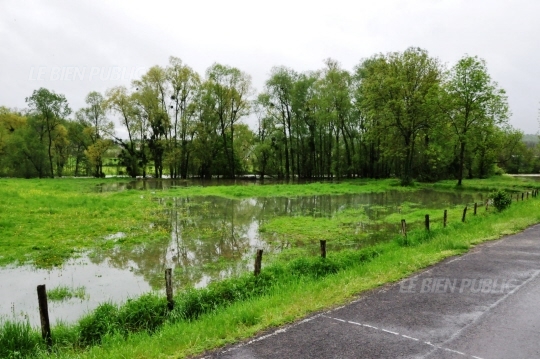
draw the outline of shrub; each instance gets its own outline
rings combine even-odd
[[[493,204],[495,208],[499,211],[501,211],[507,208],[511,205],[512,201],[511,196],[503,190],[499,190],[497,191],[496,191],[490,196],[493,201]]]
[[[496,165],[494,165],[493,171],[494,175],[498,176],[502,176],[504,173],[505,175],[505,173],[504,169],[503,169]]]

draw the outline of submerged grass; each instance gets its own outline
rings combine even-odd
[[[32,263],[39,267],[48,267],[62,264],[69,258],[76,256],[79,251],[94,248],[108,249],[118,244],[131,245],[138,244],[166,236],[167,232],[158,226],[150,229],[150,224],[159,219],[159,205],[151,200],[149,194],[135,191],[100,193],[94,192],[94,187],[104,180],[80,179],[30,180],[11,179],[0,179],[0,257],[0,266],[12,263]],[[106,236],[119,232],[127,233],[126,237],[116,240],[107,240]]]
[[[332,240],[341,244],[350,243],[356,243],[360,240],[368,235],[368,233],[360,229],[363,223],[369,222],[369,218],[362,207],[354,209],[350,208],[339,212],[334,217],[292,216],[281,216],[271,219],[260,228],[260,232],[271,234],[271,237],[266,236],[267,241],[271,242],[273,237],[279,238],[280,241],[287,241],[295,246],[303,245],[321,240]]]
[[[476,244],[518,231],[540,221],[540,198],[514,203],[508,209],[499,213],[493,210],[479,212],[477,216],[468,216],[466,223],[452,219],[444,229],[441,221],[433,224],[430,233],[420,229],[410,231],[407,238],[397,234],[392,240],[357,251],[332,252],[330,241],[328,258],[306,257],[288,260],[286,255],[265,267],[258,278],[249,274],[210,284],[207,288],[179,293],[175,299],[176,306],[172,312],[167,312],[165,298],[152,294],[144,295],[120,306],[110,303],[103,304],[74,325],[53,328],[54,351],[52,356],[63,358],[119,358],[134,357],[159,358],[172,356],[180,358],[199,353],[251,336],[262,330],[292,322],[310,313],[349,301],[361,292],[400,279],[450,256],[463,253]],[[43,347],[36,330],[20,324],[4,323],[0,328],[0,347],[13,348],[15,342],[27,356],[45,356]],[[6,355],[15,355],[13,349],[4,349]]]
[[[420,187],[415,186],[403,187],[399,185],[399,181],[395,179],[372,180],[364,179],[357,179],[353,180],[344,180],[336,183],[330,182],[319,182],[303,184],[285,184],[245,185],[219,186],[206,186],[178,187],[168,190],[168,194],[179,197],[196,196],[218,196],[230,198],[271,197],[294,197],[316,195],[349,194],[364,193],[381,193],[389,190],[410,191],[416,190]]]
[[[48,300],[53,301],[62,302],[60,301],[68,300],[72,298],[77,298],[83,300],[87,298],[86,291],[86,287],[78,287],[74,288],[66,286],[58,286],[47,291],[47,296]]]

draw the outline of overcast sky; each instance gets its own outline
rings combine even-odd
[[[299,71],[315,70],[323,67],[323,59],[331,57],[350,70],[364,58],[380,53],[403,51],[410,46],[421,47],[451,67],[463,54],[476,55],[486,60],[490,74],[507,92],[512,113],[511,124],[527,133],[537,133],[540,95],[540,0],[432,0],[326,1],[264,0],[120,1],[50,0],[36,1],[0,0],[0,106],[26,108],[25,100],[36,88],[43,87],[65,95],[74,111],[83,106],[85,96],[91,91],[101,91],[122,84],[127,86],[152,65],[167,66],[169,55],[178,57],[201,74],[214,62],[235,66],[251,75],[255,89],[261,90],[272,66],[284,65]]]

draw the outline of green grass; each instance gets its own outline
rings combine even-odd
[[[366,236],[366,232],[356,230],[361,223],[369,220],[362,207],[361,209],[348,209],[339,212],[333,217],[291,216],[282,216],[272,219],[261,227],[260,231],[264,233],[270,233],[281,240],[291,242],[295,246],[303,245],[307,243],[322,240],[331,240],[335,242],[354,242]]]
[[[95,186],[104,180],[81,179],[29,180],[13,179],[0,179],[0,258],[0,265],[15,263],[32,263],[39,267],[48,267],[61,264],[69,258],[76,257],[78,252],[94,248],[109,249],[120,243],[127,246],[138,244],[167,236],[167,230],[158,226],[150,227],[151,223],[158,221],[160,216],[160,206],[151,200],[151,195],[147,192],[134,191],[99,193],[94,191]],[[127,233],[127,236],[118,240],[107,240],[106,236],[119,232]]]
[[[213,186],[202,186],[180,187],[173,188],[168,191],[168,195],[180,197],[191,196],[208,196],[210,195],[230,198],[271,197],[295,197],[315,195],[347,194],[366,193],[374,192],[378,193],[390,190],[409,191],[413,191],[419,188],[418,186],[403,187],[399,185],[399,181],[394,179],[374,180],[368,180],[359,179],[355,180],[343,180],[338,183],[326,182],[327,183],[320,182],[304,184],[269,184],[259,185],[255,184],[249,185]]]
[[[87,298],[86,291],[86,287],[80,287],[74,288],[66,286],[58,286],[47,291],[47,298],[51,301],[55,301],[59,302],[71,299],[72,298],[77,298],[83,300]]]
[[[540,181],[524,177],[515,177],[508,175],[503,175],[499,176],[495,176],[484,179],[463,180],[463,185],[460,187],[456,186],[456,180],[448,180],[442,181],[429,185],[425,184],[424,186],[429,186],[438,189],[465,190],[471,190],[494,191],[502,189],[512,192],[519,192],[533,188],[540,189]]]
[[[516,232],[540,221],[540,198],[511,204],[507,210],[500,212],[492,210],[479,212],[477,216],[469,216],[465,224],[458,220],[452,220],[445,229],[440,222],[433,223],[430,233],[420,229],[410,231],[406,239],[398,234],[392,240],[357,251],[347,250],[339,252],[330,251],[326,260],[314,256],[289,259],[286,253],[264,268],[260,276],[256,278],[249,274],[219,282],[212,283],[208,288],[183,292],[175,296],[176,306],[172,313],[167,313],[165,299],[152,293],[132,300],[121,306],[105,303],[71,327],[53,328],[54,356],[62,358],[154,358],[171,357],[180,358],[195,354],[249,337],[263,330],[295,321],[310,313],[347,302],[362,292],[400,279],[450,256],[463,253],[476,244]],[[44,345],[35,342],[37,330],[29,330],[23,326],[13,329],[14,323],[0,327],[0,338],[6,338],[1,344],[18,342],[22,349],[34,345],[31,356],[40,356]]]

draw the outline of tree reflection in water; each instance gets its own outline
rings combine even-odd
[[[174,284],[177,290],[188,287],[202,287],[213,281],[236,275],[251,269],[255,250],[262,247],[266,253],[274,253],[293,246],[290,242],[272,233],[263,233],[259,231],[263,224],[274,218],[297,216],[330,217],[346,209],[363,208],[366,219],[355,224],[355,231],[365,234],[360,242],[352,244],[358,247],[385,239],[397,231],[397,225],[376,221],[383,215],[399,212],[403,202],[412,203],[420,207],[437,208],[469,203],[482,197],[480,194],[443,192],[428,190],[422,190],[411,192],[390,191],[383,193],[368,193],[353,195],[326,195],[290,198],[276,197],[265,198],[231,199],[211,196],[188,198],[155,198],[164,206],[155,227],[165,227],[169,234],[161,240],[146,244],[133,249],[118,247],[111,251],[93,256],[93,261],[99,262],[108,259],[110,265],[118,268],[129,269],[143,276],[155,290],[162,289],[164,285],[164,269],[174,268]],[[318,243],[303,243],[313,247],[313,254],[316,253]]]

